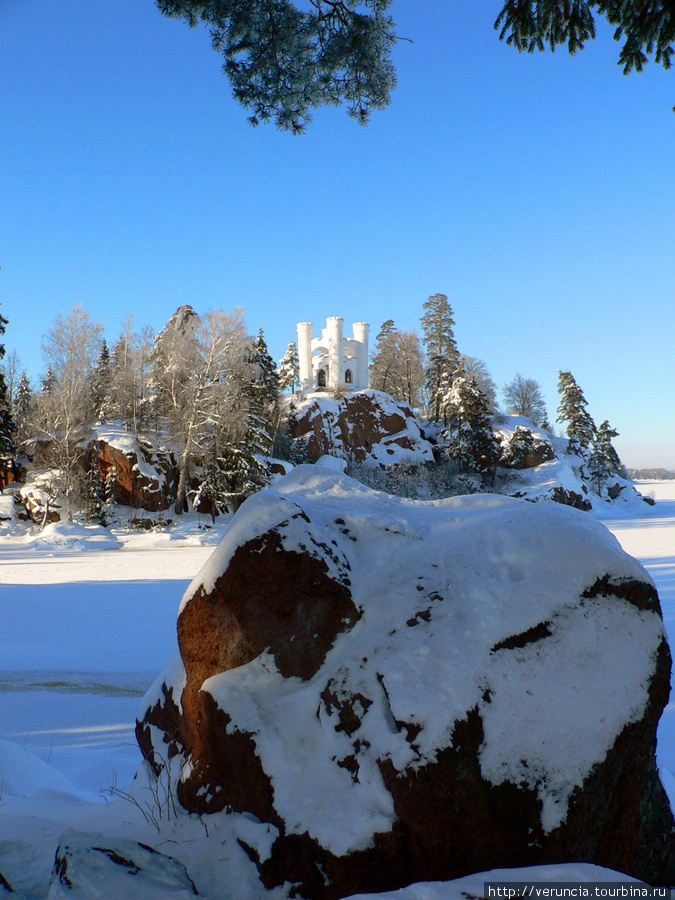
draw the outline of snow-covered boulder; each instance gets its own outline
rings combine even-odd
[[[53,872],[47,900],[89,900],[96,897],[105,900],[186,900],[196,897],[197,891],[183,864],[174,858],[158,852],[146,845],[129,840],[90,833],[68,831],[62,837],[56,853]]]
[[[65,498],[60,488],[64,479],[60,470],[56,469],[49,469],[30,473],[25,484],[20,488],[19,495],[25,506],[28,515],[35,523],[52,522],[59,522],[62,516]]]
[[[404,462],[421,464],[434,462],[431,444],[423,437],[421,425],[408,404],[396,401],[386,393],[368,390],[348,393],[336,398],[320,393],[309,395],[300,401],[290,418],[290,434],[295,439],[304,439],[309,460],[315,461],[325,454],[347,457],[373,465],[390,465]]]
[[[415,881],[444,880],[490,869],[576,861],[605,866],[657,884],[675,883],[674,822],[655,764],[656,725],[669,696],[670,657],[656,592],[647,573],[593,517],[553,503],[537,504],[486,494],[423,503],[397,499],[317,466],[300,466],[275,486],[248,498],[218,548],[185,593],[178,616],[179,656],[150,690],[136,731],[144,756],[159,771],[171,759],[171,772],[181,771],[176,793],[187,810],[205,814],[228,810],[251,814],[259,823],[245,842],[266,887],[293,882],[303,897],[331,899],[352,893],[394,889]]]

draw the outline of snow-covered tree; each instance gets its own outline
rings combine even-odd
[[[289,387],[294,395],[296,386],[299,382],[299,362],[297,348],[295,341],[291,341],[288,345],[285,354],[279,362],[278,372],[279,388],[282,391]]]
[[[9,456],[14,453],[15,448],[14,441],[14,437],[16,430],[16,426],[12,414],[11,396],[9,395],[4,372],[0,371],[0,455],[5,456]],[[5,334],[5,327],[9,322],[4,316],[0,315],[0,335]],[[0,359],[4,358],[5,354],[5,348],[4,344],[0,344]]]
[[[2,371],[4,375],[7,388],[7,393],[13,409],[14,400],[21,374],[24,368],[21,358],[17,352],[14,350],[7,354],[2,364]]]
[[[25,369],[20,376],[14,397],[14,414],[17,427],[16,440],[19,445],[29,437],[31,418],[32,420],[33,396],[29,380]]]
[[[112,379],[110,354],[105,337],[101,342],[101,347],[97,361],[92,373],[91,381],[92,385],[94,415],[99,422],[107,418],[106,411],[110,407]]]
[[[90,321],[89,314],[78,304],[70,310],[65,318],[59,314],[42,340],[43,352],[48,364],[47,372],[43,381],[43,391],[36,400],[33,427],[34,435],[46,439],[48,449],[46,462],[58,471],[66,501],[68,518],[72,520],[81,452],[80,445],[87,433],[93,414],[93,401],[91,391],[91,375],[100,347],[101,325]]]
[[[500,465],[505,467],[522,468],[528,464],[532,465],[531,461],[539,443],[529,428],[517,424],[511,435],[502,443]]]
[[[627,478],[627,473],[612,443],[612,439],[618,436],[618,432],[609,425],[608,421],[604,420],[602,424],[598,427],[588,457],[588,470],[597,493],[601,494],[602,488],[611,475],[617,475],[623,478]]]
[[[201,317],[191,314],[189,330],[183,334],[183,343],[176,337],[174,343],[182,366],[187,358],[193,357],[192,371],[177,366],[175,373],[167,372],[171,395],[170,425],[173,438],[182,449],[179,461],[179,476],[174,510],[179,514],[188,510],[189,491],[192,473],[195,463],[202,465],[221,456],[225,445],[237,441],[243,433],[247,398],[241,393],[241,381],[245,379],[243,373],[251,370],[246,356],[251,353],[241,310],[229,314],[222,310],[214,310]],[[270,389],[267,381],[264,390]]]
[[[503,392],[505,407],[509,414],[528,417],[537,425],[541,425],[546,415],[546,406],[539,383],[534,379],[524,377],[517,372],[512,381],[504,387]]]
[[[138,333],[133,330],[133,316],[128,316],[124,324],[120,335],[113,348],[111,356],[111,380],[110,401],[106,408],[106,418],[122,419],[127,428],[136,434],[149,418],[149,409],[151,358],[155,350],[154,337],[151,329],[147,326]]]
[[[449,422],[442,434],[448,448],[449,455],[457,461],[460,471],[484,474],[495,471],[500,454],[500,448],[493,432],[486,398],[473,380],[469,380],[464,374],[457,374],[443,400],[443,412]]]
[[[558,390],[560,394],[560,402],[557,420],[561,422],[567,422],[566,433],[569,440],[568,453],[584,453],[591,445],[595,437],[596,429],[593,420],[587,410],[587,402],[582,391],[569,371],[559,371]]]
[[[158,428],[161,420],[182,416],[186,387],[190,382],[199,363],[199,350],[194,334],[199,322],[199,318],[191,306],[186,304],[179,307],[155,338],[151,354],[151,388],[153,395],[154,416]]]
[[[105,485],[100,476],[98,469],[94,464],[84,475],[82,479],[81,496],[85,521],[106,526],[107,522],[105,492]]]
[[[426,349],[427,363],[426,384],[430,413],[434,421],[439,421],[445,397],[452,383],[453,375],[459,363],[459,356],[454,335],[454,320],[451,307],[445,294],[438,293],[430,296],[423,305],[424,313],[421,319],[422,339]]]

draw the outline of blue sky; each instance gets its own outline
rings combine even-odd
[[[570,369],[582,387],[597,423],[606,418],[621,433],[616,445],[626,465],[675,467],[675,357],[673,353],[675,269],[675,76],[650,64],[642,74],[623,77],[608,28],[580,54],[519,54],[499,41],[493,27],[500,1],[394,0],[392,11],[400,34],[410,39],[395,47],[398,81],[392,104],[363,129],[338,108],[317,111],[313,125],[300,137],[246,124],[247,112],[235,102],[205,32],[162,17],[151,0],[0,0],[0,310],[9,320],[5,345],[19,353],[34,381],[43,369],[39,342],[57,314],[80,302],[114,342],[128,313],[158,331],[178,306],[189,302],[197,311],[242,306],[251,332],[263,326],[273,356],[281,356],[299,320],[313,321],[318,330],[327,315],[370,321],[373,335],[389,317],[402,329],[418,328],[423,303],[431,293],[446,292],[454,311],[459,351],[482,358],[500,387],[518,371],[541,382],[551,417],[555,417],[557,370]]]

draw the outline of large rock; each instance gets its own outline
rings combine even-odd
[[[376,465],[389,465],[403,462],[421,464],[434,462],[431,444],[423,437],[421,425],[408,404],[396,401],[390,395],[377,391],[369,390],[348,393],[336,398],[323,394],[314,394],[300,404],[290,417],[290,437],[305,440],[308,458],[314,462],[326,453]]]
[[[332,898],[503,867],[579,861],[612,868],[660,885],[675,883],[674,822],[655,765],[656,726],[669,692],[670,657],[656,593],[648,575],[596,520],[563,506],[480,494],[425,504],[398,500],[315,466],[302,466],[243,505],[223,541],[184,595],[177,623],[180,655],[152,690],[136,732],[144,755],[158,771],[171,759],[182,767],[177,796],[188,810],[203,814],[225,809],[257,816],[268,842],[244,842],[266,887],[292,882],[305,898]]]
[[[96,436],[87,447],[85,466],[88,470],[95,466],[103,482],[112,471],[116,485],[116,501],[127,506],[148,511],[159,511],[168,509],[172,502],[172,489],[177,476],[175,462],[169,453],[156,450],[149,443],[136,438],[120,426],[98,426]]]

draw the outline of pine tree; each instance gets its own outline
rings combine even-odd
[[[596,432],[595,424],[587,410],[587,402],[582,391],[569,371],[559,371],[558,390],[560,394],[560,402],[557,421],[567,421],[566,433],[569,440],[568,453],[582,455],[588,450],[593,442]]]
[[[286,352],[279,362],[278,372],[279,390],[283,391],[289,386],[293,395],[295,392],[296,386],[299,382],[299,361],[296,343],[292,340],[288,345]]]
[[[423,306],[425,312],[421,319],[423,338],[427,353],[428,365],[426,380],[430,409],[434,421],[440,420],[444,398],[452,382],[452,376],[460,362],[453,329],[454,319],[447,295],[438,293],[430,296]]]

